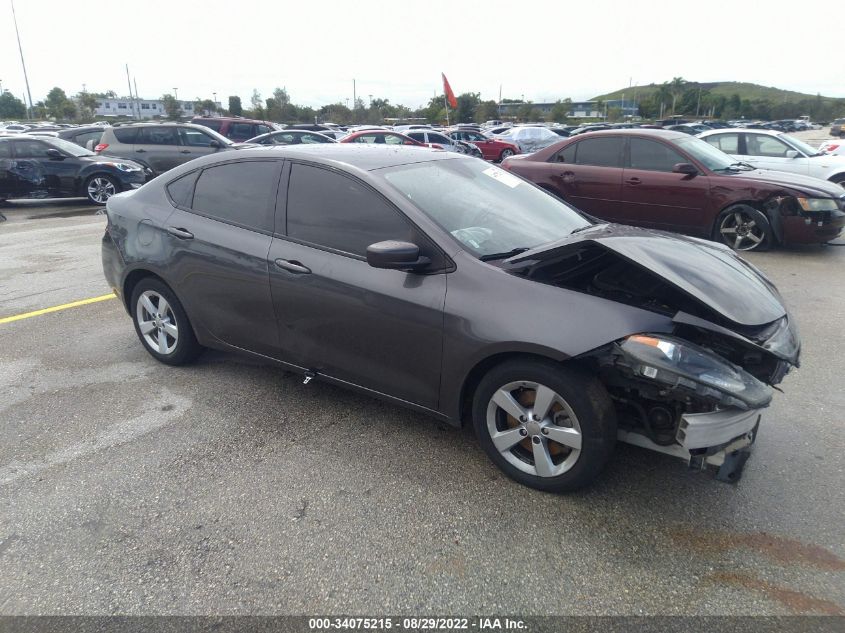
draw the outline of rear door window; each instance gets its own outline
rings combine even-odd
[[[728,154],[739,154],[739,133],[729,133],[727,134],[716,134],[705,137],[704,140],[710,144]]]
[[[191,208],[201,214],[246,228],[266,232],[273,231],[273,206],[279,178],[279,161],[241,161],[219,165],[204,169],[198,179],[195,187]]]
[[[229,133],[229,137],[246,138],[244,139],[252,138],[257,135],[255,132],[255,127],[253,124],[238,122],[230,124]]]
[[[222,126],[222,122],[217,120],[204,120],[199,120],[191,121],[197,125],[201,125],[215,131],[220,132]]]
[[[675,164],[689,162],[672,149],[662,143],[648,139],[632,138],[630,142],[629,167],[633,169],[653,171],[672,172]]]
[[[115,128],[113,132],[114,135],[119,142],[123,144],[131,144],[135,143],[140,128],[134,127],[128,127],[126,128]]]
[[[585,139],[577,143],[576,163],[580,165],[585,165],[609,167],[620,167],[624,142],[623,137],[600,137],[602,138]]]
[[[135,143],[142,145],[178,145],[178,135],[176,127],[148,127],[139,129],[137,138]]]

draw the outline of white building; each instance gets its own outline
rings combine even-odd
[[[139,113],[141,119],[150,119],[156,117],[167,117],[162,100],[155,100],[118,98],[98,100],[94,113],[96,117],[123,117],[138,118]],[[189,117],[206,113],[204,112],[194,112],[194,102],[178,100],[184,117]],[[221,102],[216,102],[218,112],[223,109]]]

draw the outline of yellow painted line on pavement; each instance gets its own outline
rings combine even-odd
[[[0,318],[0,324],[12,322],[38,316],[71,308],[82,306],[116,298],[114,293],[81,300],[16,315]]]

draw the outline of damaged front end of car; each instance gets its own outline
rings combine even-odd
[[[797,329],[774,286],[757,270],[729,250],[715,244],[628,227],[601,224],[563,243],[511,258],[506,264],[507,271],[530,279],[659,313],[671,319],[671,332],[635,332],[578,356],[578,362],[590,366],[606,387],[616,406],[619,440],[685,459],[693,468],[715,467],[717,479],[735,483],[740,477],[761,420],[761,411],[770,404],[774,388],[799,361],[800,343]]]

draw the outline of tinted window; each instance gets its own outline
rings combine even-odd
[[[746,134],[746,153],[752,156],[775,157],[786,158],[786,152],[791,148],[775,137],[757,134]]]
[[[138,130],[138,136],[135,142],[137,144],[162,145],[177,145],[178,141],[177,128],[173,127],[146,127]]]
[[[729,134],[719,134],[706,137],[703,140],[726,153],[731,154],[739,154],[739,135],[736,133],[731,133]]]
[[[679,154],[664,144],[652,140],[633,138],[630,141],[630,154],[629,165],[632,169],[671,172],[675,164],[689,162]]]
[[[139,128],[116,128],[113,133],[117,139],[120,143],[131,144],[135,143],[138,134]]]
[[[0,158],[11,158],[11,143],[7,142],[0,142]]]
[[[423,133],[419,133],[409,132],[408,136],[413,139],[421,142],[425,142],[425,136]]]
[[[294,163],[291,171],[287,207],[287,233],[290,237],[356,255],[365,256],[367,245],[386,240],[400,240],[418,243],[417,233],[409,222],[383,198],[357,181],[329,170]]]
[[[212,140],[216,140],[209,135],[200,130],[189,128],[179,128],[179,134],[183,145],[197,147],[209,147]]]
[[[563,148],[556,154],[555,159],[558,162],[568,163],[571,164],[575,163],[575,155],[576,151],[577,143],[572,143]]]
[[[268,126],[260,124],[256,126],[257,134],[261,134],[268,133],[272,131],[272,129]]]
[[[193,123],[209,128],[218,132],[221,130],[222,125],[220,121],[212,120],[194,120]]]
[[[323,143],[328,142],[327,139],[315,134],[303,134],[300,138],[300,142],[304,144],[308,144]]]
[[[256,135],[254,131],[255,129],[254,125],[246,123],[231,123],[229,130],[229,135],[236,137],[251,138]]]
[[[77,135],[73,138],[73,142],[88,149],[91,149],[99,143],[103,133],[101,129],[100,131],[96,131],[84,133]]]
[[[33,140],[31,141],[15,141],[15,152],[17,157],[22,158],[44,158],[48,157],[47,150],[51,148],[44,143]]]
[[[173,181],[167,185],[167,191],[173,202],[180,206],[190,208],[195,184],[200,171],[196,171],[179,178]]]
[[[276,178],[278,163],[273,161],[244,161],[211,167],[203,170],[197,182],[191,207],[195,210],[218,219],[237,224],[253,229],[271,231],[273,226],[273,210],[271,204],[278,182]]]
[[[576,162],[580,165],[587,165],[613,167],[617,167],[621,166],[621,157],[624,138],[616,137],[587,139],[580,141],[577,145]]]
[[[436,134],[428,134],[429,142],[447,145],[451,144],[451,140],[442,135]]]

